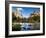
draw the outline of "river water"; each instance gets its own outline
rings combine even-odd
[[[21,31],[25,31],[32,30],[40,30],[40,23],[14,23],[17,24],[21,24]]]

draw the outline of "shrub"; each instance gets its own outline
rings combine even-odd
[[[16,24],[12,26],[12,31],[20,31],[21,29],[21,25],[20,24]]]

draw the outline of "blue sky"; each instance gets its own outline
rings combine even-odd
[[[31,7],[20,7],[22,8],[19,7],[12,7],[12,11],[15,12],[16,10],[16,8],[18,8],[18,9],[24,17],[28,17],[29,15],[35,11],[40,11],[40,8],[37,8],[33,7],[35,8]]]

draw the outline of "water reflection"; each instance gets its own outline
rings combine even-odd
[[[40,23],[14,23],[12,26],[12,31],[24,31],[35,30],[40,30]]]
[[[28,23],[24,23],[23,25],[22,23],[21,29],[22,31],[31,30],[32,29],[32,25]]]

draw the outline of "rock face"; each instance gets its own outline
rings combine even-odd
[[[16,10],[14,14],[17,18],[18,17],[22,18],[23,17],[21,13],[22,13],[20,9],[19,11],[17,7]]]

